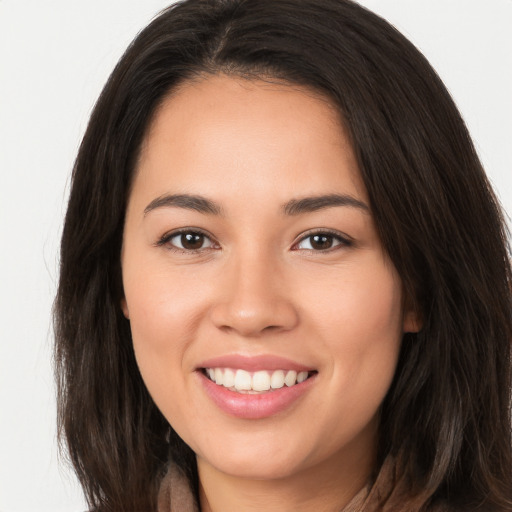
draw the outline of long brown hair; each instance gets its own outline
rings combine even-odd
[[[56,359],[60,432],[91,507],[103,511],[155,510],[157,488],[170,456],[185,469],[193,485],[198,485],[194,455],[168,424],[151,399],[137,370],[128,322],[121,313],[120,249],[127,198],[140,146],[155,109],[173,88],[198,74],[223,73],[246,77],[278,78],[320,91],[338,107],[352,140],[380,238],[403,281],[407,297],[422,315],[423,329],[417,334],[405,334],[395,379],[382,406],[379,463],[390,454],[396,459],[400,479],[407,491],[403,499],[422,503],[425,509],[439,501],[464,510],[512,510],[511,375],[512,308],[510,263],[502,214],[459,113],[440,79],[419,51],[386,21],[349,0],[184,0],[162,12],[131,44],[109,79],[95,107],[74,166],[71,191],[62,239],[60,283],[55,305]]]

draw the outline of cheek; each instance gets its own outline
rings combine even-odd
[[[345,406],[355,414],[359,414],[363,420],[374,414],[386,394],[394,375],[402,337],[401,283],[395,271],[386,264],[374,264],[366,266],[363,272],[355,268],[345,273],[344,277],[331,284],[325,294],[312,297],[311,302],[314,306],[316,313],[315,329],[320,332],[323,343],[320,349],[325,353],[330,355],[329,376],[333,390],[332,394],[333,402],[328,405],[335,408],[340,406],[339,396],[343,395]]]
[[[162,251],[128,246],[125,250],[125,256],[123,260],[123,286],[135,345],[147,345],[156,351],[165,351],[174,347],[184,334],[192,332],[199,319],[204,308],[204,293],[198,293],[203,287],[204,280],[198,274],[170,264]]]
[[[196,308],[190,307],[195,298],[192,292],[181,291],[180,300],[176,300],[176,294],[171,284],[163,285],[161,280],[154,282],[152,276],[141,280],[131,289],[128,285],[126,292],[130,313],[130,320],[134,352],[139,370],[147,389],[157,406],[174,428],[179,428],[186,417],[187,405],[185,398],[188,394],[187,381],[183,377],[193,371],[187,363],[187,349],[192,342],[192,335],[197,319]]]
[[[328,279],[317,275],[309,276],[310,282],[301,288],[308,291],[302,293],[303,301],[308,303],[313,316],[319,319],[318,326],[326,335],[330,334],[341,341],[352,342],[359,347],[364,341],[378,343],[379,339],[394,338],[401,337],[402,325],[401,283],[396,271],[384,261],[372,257],[369,262],[358,262],[358,264],[350,265],[338,272],[332,272]],[[343,333],[352,333],[343,340]],[[319,283],[323,286],[312,286]]]
[[[123,262],[123,281],[125,297],[128,311],[135,355],[142,376],[150,392],[156,401],[160,401],[158,395],[165,391],[162,387],[162,383],[168,383],[183,372],[188,370],[184,356],[199,322],[204,308],[194,282],[179,282],[179,275],[174,275],[166,269],[146,261],[140,262],[134,258]]]

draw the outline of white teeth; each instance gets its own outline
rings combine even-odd
[[[224,371],[223,382],[223,386],[226,387],[234,387],[235,383],[235,373],[233,370],[229,369],[225,369]]]
[[[271,377],[270,380],[270,386],[274,389],[279,389],[283,387],[285,382],[285,376],[284,371],[280,370],[278,370],[273,372]]]
[[[271,385],[271,378],[267,371],[259,371],[253,374],[252,381],[252,389],[255,391],[266,391],[270,389]]]
[[[304,371],[299,373],[298,372],[297,379],[297,383],[300,383],[306,380],[308,376],[308,372]]]
[[[284,381],[285,385],[289,387],[293,386],[296,382],[297,378],[297,372],[293,371],[294,370],[289,370],[286,375]]]
[[[252,389],[252,381],[250,373],[244,370],[239,369],[236,372],[234,383],[234,387],[239,391],[244,390],[248,390]]]
[[[307,371],[297,372],[293,370],[278,370],[272,371],[260,370],[253,373],[240,369],[222,368],[207,368],[204,373],[215,383],[231,390],[244,393],[247,392],[265,392],[280,389],[285,386],[290,387],[303,382],[308,378],[309,374]]]

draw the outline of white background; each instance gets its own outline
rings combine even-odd
[[[94,102],[114,65],[131,39],[168,1],[156,0],[0,0],[0,512],[30,511],[67,512],[85,510],[86,506],[72,473],[59,463],[55,440],[55,410],[51,355],[51,306],[57,283],[58,247],[72,163]],[[438,71],[454,97],[469,127],[488,173],[507,211],[512,212],[512,0],[365,0],[361,3],[387,18],[420,48]]]

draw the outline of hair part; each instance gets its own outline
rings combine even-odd
[[[130,45],[109,79],[95,107],[76,159],[61,246],[61,274],[55,306],[55,355],[58,390],[59,431],[92,509],[100,511],[155,510],[157,489],[170,456],[182,466],[197,489],[195,456],[168,424],[148,394],[135,362],[129,324],[121,312],[122,289],[120,259],[125,211],[140,149],[156,109],[181,84],[212,74],[223,73],[250,79],[277,80],[306,87],[326,97],[338,108],[354,148],[379,236],[402,280],[408,299],[421,314],[423,327],[419,333],[404,335],[397,371],[381,411],[379,464],[389,455],[397,459],[398,483],[386,502],[390,507],[394,499],[416,511],[440,501],[471,510],[508,510],[512,507],[511,386],[511,350],[512,328],[511,272],[506,230],[499,205],[479,161],[464,122],[440,79],[419,51],[386,21],[349,0],[186,0],[163,11]]]

